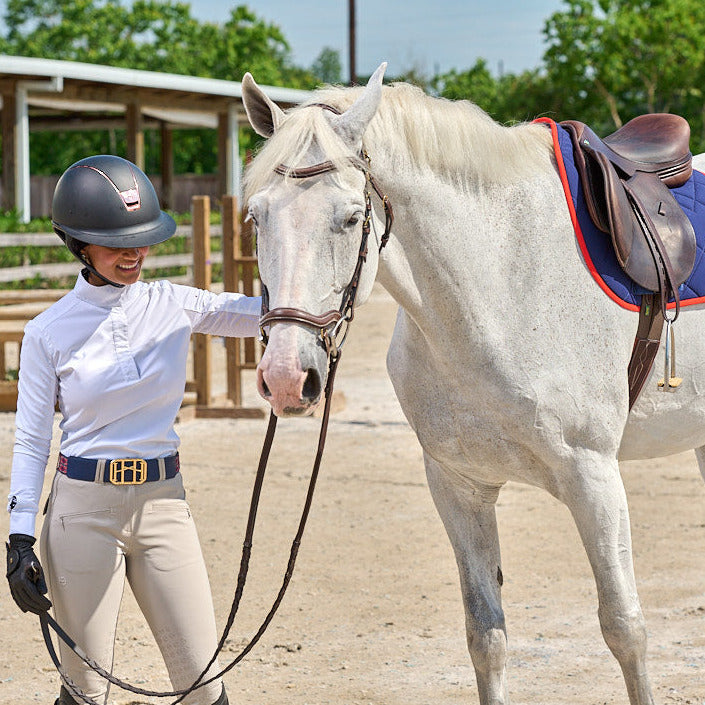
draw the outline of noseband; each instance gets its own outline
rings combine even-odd
[[[323,344],[330,359],[336,359],[346,338],[349,322],[354,318],[354,306],[363,264],[367,257],[372,211],[370,188],[374,191],[383,203],[385,214],[385,229],[380,241],[379,252],[383,249],[388,242],[394,217],[391,204],[374,179],[369,169],[370,161],[368,154],[363,150],[360,155],[361,161],[351,160],[354,165],[364,173],[366,181],[364,193],[365,199],[365,215],[363,219],[361,241],[356,264],[351,280],[345,288],[339,309],[319,314],[314,314],[294,307],[278,307],[269,311],[269,298],[266,286],[262,283],[262,315],[259,322],[262,343],[266,346],[269,338],[264,326],[280,322],[296,323],[319,331],[319,339]],[[337,168],[331,160],[309,166],[293,169],[281,164],[275,168],[275,172],[284,176],[296,179],[310,178],[335,171]],[[339,115],[339,111],[331,106],[324,104],[312,104],[312,106],[319,107]],[[338,336],[344,328],[342,339],[338,342]]]

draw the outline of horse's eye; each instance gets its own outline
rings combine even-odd
[[[357,212],[349,217],[346,223],[346,227],[350,228],[354,227],[360,223],[361,219],[361,213]]]

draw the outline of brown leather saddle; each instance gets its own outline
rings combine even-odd
[[[672,324],[679,312],[678,287],[687,280],[695,265],[696,241],[692,225],[669,190],[684,184],[692,174],[692,155],[689,149],[690,127],[685,119],[676,115],[659,113],[638,116],[609,136],[601,139],[584,123],[570,120],[560,123],[569,133],[573,143],[575,160],[590,215],[596,227],[610,235],[618,262],[627,275],[639,285],[653,293],[642,296],[639,325],[629,368],[630,408],[635,401],[651,369],[659,345],[664,319],[668,320],[667,305],[671,297],[676,301],[675,314],[670,317]],[[667,374],[665,384],[670,386]]]

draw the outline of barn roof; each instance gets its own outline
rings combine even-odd
[[[128,158],[140,165],[141,131],[146,128],[159,127],[164,130],[188,127],[218,128],[226,149],[219,153],[224,193],[237,193],[239,185],[237,150],[237,127],[246,122],[240,82],[51,59],[0,55],[0,94],[2,98],[2,206],[6,209],[15,208],[29,217],[29,133],[36,130],[99,129],[119,126],[128,130]],[[285,108],[303,101],[309,95],[307,91],[277,86],[261,86],[269,97]]]

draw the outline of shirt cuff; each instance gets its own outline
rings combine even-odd
[[[32,512],[14,511],[10,513],[9,530],[10,535],[18,533],[35,536],[36,515]]]

